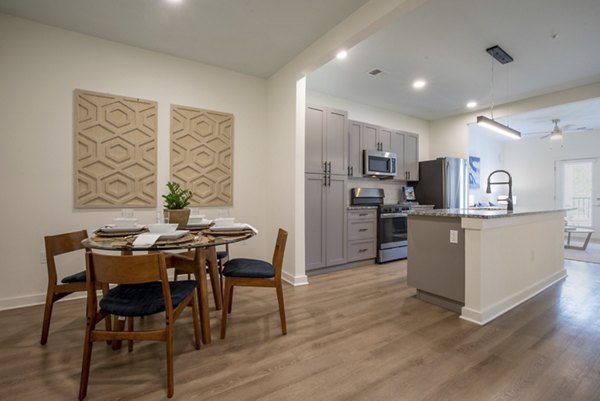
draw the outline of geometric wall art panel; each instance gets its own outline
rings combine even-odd
[[[74,91],[75,173],[75,208],[156,207],[157,118],[157,102],[77,89]]]
[[[171,133],[170,172],[171,180],[192,191],[191,206],[233,206],[233,128],[234,118],[233,114],[200,109],[185,106],[171,105],[171,118],[170,127]]]

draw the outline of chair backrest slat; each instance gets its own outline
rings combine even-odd
[[[160,253],[143,255],[130,255],[126,256],[108,255],[93,253],[89,253],[88,266],[93,274],[94,280],[101,283],[120,284],[131,284],[157,281],[161,281],[161,268],[165,272],[165,262],[164,255]]]
[[[58,255],[74,251],[83,249],[82,241],[88,237],[86,229],[73,232],[44,237],[47,258]]]
[[[288,232],[280,228],[278,234],[275,247],[273,256],[272,263],[275,269],[275,280],[280,280],[281,276],[284,254],[287,240]]]

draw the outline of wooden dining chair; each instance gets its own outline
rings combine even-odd
[[[169,282],[166,269],[165,254],[159,253],[120,256],[89,253],[86,255],[87,283],[87,319],[79,394],[79,400],[83,400],[87,392],[93,342],[100,341],[139,340],[162,341],[166,342],[167,384],[167,394],[169,398],[173,396],[174,390],[173,345],[173,325],[186,306],[192,306],[192,312],[194,332],[194,347],[200,349],[200,330],[196,288],[197,284],[195,280]],[[134,331],[131,324],[127,330],[116,327],[111,330],[101,330],[96,328],[97,323],[109,315],[125,317],[132,323],[131,317],[140,317],[165,312],[164,328]],[[99,284],[118,284],[107,292],[98,303],[95,287]]]
[[[220,336],[223,340],[226,335],[227,315],[231,313],[233,297],[234,286],[270,287],[274,287],[276,290],[279,308],[282,334],[287,334],[283,293],[281,277],[284,253],[288,234],[285,230],[279,229],[272,260],[272,263],[260,260],[243,258],[235,258],[225,263],[223,271],[224,281],[224,292]]]
[[[57,266],[55,258],[56,256],[68,253],[83,250],[82,241],[88,237],[86,229],[78,231],[48,236],[44,236],[48,282],[41,337],[40,344],[45,345],[48,339],[49,329],[54,303],[68,295],[77,292],[82,292],[86,291],[86,270],[64,277],[59,284],[58,279]],[[82,267],[84,263],[82,251]]]

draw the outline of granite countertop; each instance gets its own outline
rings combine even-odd
[[[569,210],[567,209],[545,209],[515,208],[515,211],[510,212],[505,209],[483,208],[468,208],[466,209],[442,209],[414,210],[407,211],[410,216],[450,217],[471,218],[479,218],[484,219],[499,218],[514,217],[526,215],[559,212]]]

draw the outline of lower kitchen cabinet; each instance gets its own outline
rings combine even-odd
[[[306,271],[344,264],[347,260],[346,219],[346,177],[333,175],[327,176],[320,174],[305,174],[305,225]]]
[[[348,250],[347,261],[351,262],[370,259],[376,258],[376,249],[377,243],[376,239],[377,227],[377,214],[376,209],[352,209],[347,211],[348,241]]]

